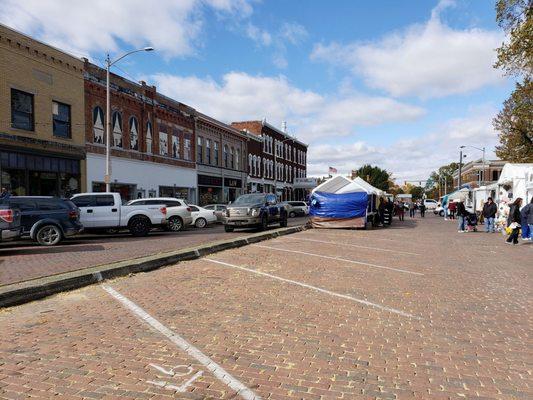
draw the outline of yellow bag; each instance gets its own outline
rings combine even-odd
[[[506,234],[510,235],[512,233],[512,229],[509,227],[508,226],[505,230]]]

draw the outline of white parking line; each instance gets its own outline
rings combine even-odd
[[[398,250],[394,250],[374,247],[365,246],[346,243],[342,243],[326,241],[319,240],[306,238],[298,236],[299,237],[288,237],[292,240],[301,240],[305,241],[336,245],[367,249],[375,250],[394,253],[409,255],[418,256],[421,254],[415,253],[402,251]]]
[[[319,254],[311,253],[295,250],[291,250],[274,247],[262,245],[253,244],[252,246],[262,248],[275,250],[285,252],[300,254],[338,261],[356,264],[364,265],[373,268],[384,269],[402,273],[422,276],[425,274],[406,270],[390,267],[384,266],[363,262],[345,259],[337,257],[326,256]]]
[[[422,318],[393,308],[370,302],[366,300],[356,298],[351,296],[338,293],[297,281],[285,278],[264,272],[228,263],[212,259],[207,258],[203,260],[221,265],[268,277],[277,280],[302,287],[333,296],[356,302],[364,305],[373,307],[378,309],[410,318],[421,320]]]
[[[214,376],[224,383],[238,394],[242,398],[246,400],[260,400],[261,398],[248,388],[202,352],[179,335],[172,331],[150,315],[140,307],[114,289],[106,285],[102,285],[102,288],[110,295],[143,321],[166,337],[179,348],[195,359],[207,369],[212,372]]]

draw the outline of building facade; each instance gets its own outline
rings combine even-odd
[[[248,143],[248,191],[274,193],[282,200],[305,200],[306,190],[295,188],[294,183],[296,178],[305,178],[307,174],[307,145],[286,133],[285,129],[281,130],[264,121],[253,121],[233,122],[232,126],[245,132],[251,137],[256,136],[260,141],[251,138]]]
[[[66,197],[85,190],[85,154],[83,61],[0,24],[0,184],[16,195],[52,195]]]
[[[197,198],[197,181],[195,161],[194,109],[159,94],[154,86],[148,86],[143,82],[138,84],[125,79],[115,74],[111,74],[111,190],[120,193],[125,200],[152,197],[176,197],[195,202]],[[106,140],[106,88],[105,71],[97,66],[85,61],[84,69],[85,87],[85,117],[87,121],[85,135],[87,154],[87,186],[89,191],[104,191]]]
[[[471,188],[475,188],[479,187],[481,181],[481,186],[487,185],[498,181],[503,167],[506,163],[506,161],[496,160],[486,160],[484,164],[482,159],[478,159],[470,162],[463,165],[461,171],[461,186],[468,184]],[[457,170],[453,175],[454,187],[458,187],[459,183],[459,171]]]
[[[196,153],[197,175],[198,195],[199,205],[230,202],[245,192],[247,172],[246,162],[247,154],[247,138],[245,134],[232,127],[203,114],[197,112],[195,133],[196,139]]]

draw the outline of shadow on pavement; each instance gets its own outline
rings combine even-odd
[[[58,253],[62,253],[66,251],[85,252],[98,251],[102,251],[106,249],[100,245],[94,245],[78,246],[73,249],[70,242],[69,244],[66,243],[63,245],[52,247],[46,247],[36,244],[33,246],[24,245],[24,247],[18,248],[10,248],[0,249],[0,257],[18,255],[53,254]]]

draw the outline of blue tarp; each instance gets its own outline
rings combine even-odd
[[[313,216],[325,218],[333,218],[344,219],[365,217],[368,203],[368,194],[365,192],[361,192],[337,194],[322,192],[314,192],[311,196],[310,215]]]

